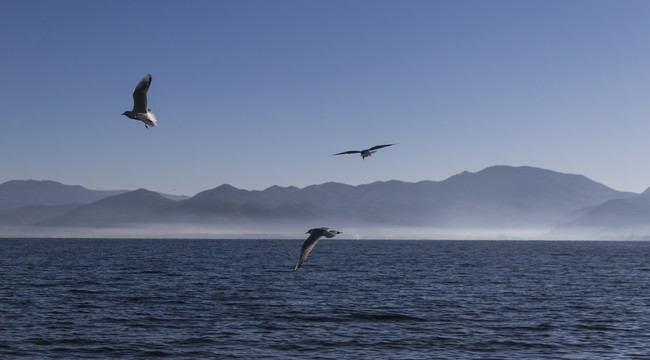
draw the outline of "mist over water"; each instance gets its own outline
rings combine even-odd
[[[200,358],[238,358],[283,359],[289,358],[354,359],[506,358],[539,359],[612,358],[643,359],[649,357],[650,327],[649,242],[491,241],[381,241],[322,239],[298,271],[292,271],[303,240],[91,239],[0,239],[3,281],[0,285],[0,309],[5,323],[0,331],[0,358],[134,358],[160,356],[171,359]]]
[[[306,222],[283,222],[247,224],[209,224],[185,223],[171,224],[150,224],[127,226],[101,227],[33,227],[3,226],[1,236],[5,238],[161,238],[206,239],[295,239],[306,238],[305,233],[308,229],[318,227],[330,227],[344,232],[336,239],[427,240],[646,240],[650,239],[650,229],[630,228],[617,230],[613,229],[576,228],[566,229],[551,229],[542,227],[518,228],[491,228],[465,227],[461,228],[412,226],[398,226],[378,224],[359,224],[336,221],[319,221]]]
[[[361,239],[575,239],[589,240],[644,239],[649,235],[650,196],[617,191],[582,176],[560,173],[532,167],[492,166],[475,173],[463,172],[442,181],[403,182],[394,180],[355,186],[331,182],[302,188],[274,186],[261,191],[250,191],[226,185],[203,191],[190,198],[174,200],[144,188],[111,196],[107,193],[45,181],[16,181],[0,184],[0,195],[13,199],[12,206],[0,210],[0,237],[133,237],[188,238],[297,238],[310,228],[325,226],[342,230],[346,238]]]

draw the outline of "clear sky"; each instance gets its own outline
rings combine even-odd
[[[640,192],[650,186],[650,1],[547,0],[505,1],[384,1],[374,0],[246,1],[52,1],[0,0],[0,183],[16,179],[47,179],[98,189],[146,189],[188,196],[224,183],[246,189],[262,189],[274,185],[302,187],[332,181],[354,185],[383,180],[441,180],[466,170],[474,172],[493,165],[525,165],[584,175],[618,190]],[[160,124],[151,130],[119,114],[132,108],[132,88],[149,72],[153,77],[148,102]],[[329,156],[334,153],[389,143],[400,143],[362,161],[358,155]]]

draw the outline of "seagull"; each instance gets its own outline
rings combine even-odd
[[[342,233],[342,232],[335,230],[330,229],[326,227],[319,228],[314,228],[307,231],[306,234],[310,234],[310,235],[303,244],[302,247],[299,259],[294,269],[297,270],[305,260],[307,256],[314,247],[321,237],[324,236],[328,238],[332,238],[336,235]]]
[[[394,145],[397,145],[395,144],[389,144],[385,145],[380,145],[374,146],[368,149],[362,150],[361,151],[355,150],[347,151],[331,155],[333,156],[337,155],[350,154],[360,153],[361,157],[365,160],[365,158],[370,156],[378,150],[378,149]]]
[[[151,110],[147,106],[147,93],[151,83],[152,77],[148,74],[140,81],[134,90],[133,93],[134,106],[132,111],[126,111],[122,114],[132,119],[142,121],[147,129],[151,126],[157,126],[157,119]]]

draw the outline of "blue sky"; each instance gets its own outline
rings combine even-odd
[[[28,1],[0,0],[0,38],[2,65],[0,69],[0,183],[14,179],[49,179],[96,189],[146,189],[189,195],[226,183],[244,189],[262,189],[274,185],[302,187],[334,180],[353,185],[383,180],[441,180],[465,170],[474,172],[493,165],[525,165],[585,175],[615,189],[639,192],[650,186],[650,1],[374,1]],[[153,77],[148,101],[160,124],[152,130],[119,114],[132,108],[131,92],[139,80],[149,72]],[[333,156],[329,154],[387,143],[399,143],[363,161],[358,155]]]

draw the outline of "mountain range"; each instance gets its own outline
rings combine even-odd
[[[567,174],[531,167],[493,166],[474,173],[464,172],[442,181],[403,182],[395,180],[355,186],[330,182],[303,188],[273,186],[263,190],[244,190],[225,184],[188,198],[162,194],[145,189],[101,191],[47,181],[11,181],[0,185],[0,236],[83,236],[88,233],[104,236],[184,236],[226,234],[300,236],[307,228],[325,226],[341,229],[350,236],[363,237],[409,236],[430,238],[453,237],[522,237],[526,236],[559,238],[642,237],[650,230],[650,191],[639,194],[617,191],[581,175]]]

